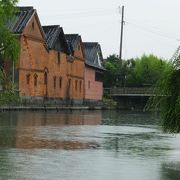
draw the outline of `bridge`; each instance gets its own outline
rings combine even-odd
[[[153,92],[153,88],[151,87],[121,87],[119,88],[113,88],[105,89],[105,91],[109,93],[112,98],[116,101],[117,101],[119,109],[123,109],[140,110],[144,109],[145,106],[149,98],[149,97],[154,96]]]
[[[153,88],[151,87],[126,87],[122,88],[123,87],[119,88],[111,88],[109,89],[109,93],[112,97],[121,96],[137,97],[149,97],[154,95],[153,92]]]

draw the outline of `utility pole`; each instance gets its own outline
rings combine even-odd
[[[122,16],[121,17],[121,28],[120,41],[120,45],[119,58],[122,64],[122,52],[123,38],[123,34],[124,20],[124,6],[122,6],[122,9],[119,5],[119,10]]]

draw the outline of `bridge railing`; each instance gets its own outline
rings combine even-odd
[[[111,96],[118,96],[133,95],[131,96],[135,95],[150,96],[153,94],[153,88],[149,87],[127,87],[123,88],[124,87],[120,88],[110,88],[109,91]]]

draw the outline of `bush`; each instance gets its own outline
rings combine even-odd
[[[164,131],[166,132],[175,133],[180,133],[180,69],[178,70],[173,68],[173,67],[164,71],[162,78],[158,81],[155,87],[154,94],[155,92],[156,96],[150,98],[150,99],[147,106],[148,109],[153,108],[156,110],[160,111],[161,121],[162,126]]]
[[[5,92],[0,92],[0,106],[12,105],[16,105],[20,103],[20,100],[17,92],[13,91],[3,91]]]

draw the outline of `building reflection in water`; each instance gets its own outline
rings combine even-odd
[[[71,134],[71,131],[76,131],[75,134],[83,135],[81,132],[81,128],[77,125],[100,125],[102,118],[102,111],[74,111],[72,112],[46,112],[48,113],[40,112],[28,112],[18,113],[17,119],[16,134],[16,148],[25,149],[64,149],[68,150],[83,149],[97,148],[98,146],[97,142],[93,140],[82,140],[82,138],[73,137]],[[62,137],[53,137],[61,132],[59,131],[63,131],[64,133]],[[42,136],[38,137],[38,133],[44,134]],[[65,139],[66,136],[69,136],[68,139]],[[66,131],[64,132],[64,128]]]
[[[18,127],[23,126],[54,126],[73,125],[100,125],[102,120],[102,111],[67,111],[65,112],[32,112],[23,112],[18,113],[17,117],[17,125]]]

